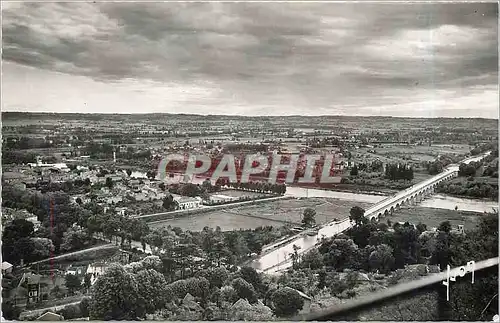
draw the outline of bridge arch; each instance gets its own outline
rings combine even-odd
[[[389,213],[388,209],[385,209],[384,213],[384,217],[387,217]]]

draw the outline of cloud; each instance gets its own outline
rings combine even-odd
[[[179,108],[208,112],[216,106],[234,106],[235,111],[273,111],[277,113],[323,111],[331,114],[363,112],[362,106],[406,104],[413,98],[442,90],[466,93],[468,87],[493,85],[497,83],[498,65],[497,45],[498,41],[497,4],[426,4],[218,3],[12,3],[3,9],[3,60],[13,65],[7,73],[20,73],[21,66],[32,67],[53,77],[58,72],[73,76],[73,84],[92,82],[114,90],[117,83],[149,84],[136,93],[158,97],[156,88],[204,88],[201,92],[188,92],[179,100],[170,95],[164,99],[168,104],[161,104],[155,99],[148,111],[162,109],[165,113]],[[12,75],[5,80],[20,79]],[[50,103],[39,103],[48,109]],[[204,98],[200,93],[212,93]]]

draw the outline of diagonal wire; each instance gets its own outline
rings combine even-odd
[[[479,318],[480,319],[482,318],[485,311],[487,310],[494,298],[498,296],[498,293],[494,295],[488,303],[481,313],[481,314]]]

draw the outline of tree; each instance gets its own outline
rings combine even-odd
[[[301,267],[305,268],[309,268],[313,270],[322,268],[323,266],[323,257],[320,252],[316,249],[313,249],[305,254],[302,258],[301,265]]]
[[[169,210],[173,210],[175,207],[175,203],[172,195],[171,194],[167,194],[167,196],[163,199],[163,203],[162,205],[164,209]]]
[[[355,165],[351,168],[350,175],[353,176],[358,176],[358,172],[359,173],[357,165]]]
[[[451,231],[452,227],[451,228],[451,223],[448,221],[443,221],[438,227],[438,231],[448,233]]]
[[[91,295],[90,318],[96,320],[136,320],[144,315],[144,310],[139,306],[141,305],[138,284],[133,274],[126,271],[122,266],[116,265],[112,265],[108,269],[96,282],[93,287]]]
[[[303,217],[302,222],[304,226],[309,227],[313,227],[316,223],[315,218],[316,212],[314,209],[310,208],[306,208],[303,213]]]
[[[162,268],[162,264],[161,260],[159,256],[151,255],[149,256],[147,256],[141,260],[142,265],[143,263],[143,268],[147,270],[151,269],[156,271],[161,272]]]
[[[469,176],[474,177],[476,173],[476,168],[474,163],[466,164],[463,163],[459,165],[458,177],[459,176],[467,177]]]
[[[64,232],[62,241],[60,249],[65,252],[72,250],[77,250],[82,249],[89,243],[89,238],[87,233],[82,227],[74,226],[70,228],[65,232]]]
[[[183,184],[179,191],[179,194],[184,196],[195,197],[199,195],[200,194],[200,190],[198,186],[192,183]]]
[[[293,289],[288,287],[284,287],[279,289],[274,292],[271,298],[274,306],[274,313],[278,316],[282,317],[291,316],[297,314],[301,310],[304,305],[304,300],[297,291]]]
[[[231,304],[232,304],[238,300],[238,295],[235,289],[231,286],[224,286],[220,289],[220,293],[221,301],[230,303]]]
[[[71,295],[72,295],[81,288],[81,281],[79,277],[75,275],[71,274],[67,274],[65,277],[65,285]]]
[[[114,184],[112,179],[111,177],[107,177],[106,180],[105,185],[110,189],[112,189],[113,185]]]
[[[440,231],[439,230],[436,240],[433,252],[431,256],[430,264],[435,264],[440,266],[441,270],[444,270],[449,263],[450,265],[450,235],[444,232]]]
[[[421,223],[417,224],[416,228],[419,233],[423,233],[423,232],[427,231],[427,226],[424,224],[420,222]]]
[[[187,283],[186,280],[178,280],[170,284],[169,285],[169,286],[171,289],[174,296],[180,299],[184,298],[188,291],[187,287]]]
[[[363,224],[364,224],[368,223],[368,219],[365,218],[367,217],[364,217],[365,210],[362,208],[358,206],[355,206],[351,208],[349,217],[350,221],[355,223],[356,226],[360,226]]]
[[[329,266],[333,267],[337,270],[342,270],[346,268],[351,268],[355,260],[355,256],[358,251],[358,246],[350,239],[334,239],[326,242],[322,244],[319,248],[320,253],[323,254],[323,259],[325,266]]]
[[[421,291],[415,291],[407,295],[403,295],[390,301],[381,302],[380,304],[375,307],[360,310],[347,315],[343,320],[350,321],[355,321],[362,320],[362,317],[369,317],[373,320],[382,321],[439,321],[444,319],[439,317],[438,293],[424,289]]]
[[[151,180],[155,179],[156,175],[157,175],[156,172],[157,171],[148,171],[146,174],[147,178],[149,178]]]
[[[318,282],[317,286],[320,290],[326,287],[326,282],[327,274],[325,270],[323,268],[318,274]]]
[[[5,242],[11,242],[21,238],[27,237],[31,237],[34,232],[34,225],[32,222],[22,219],[15,219],[5,227],[3,232],[2,239]]]
[[[86,275],[85,273],[83,285],[87,290],[91,287],[92,284],[91,283],[92,274],[91,273],[87,273]]]
[[[242,278],[236,278],[231,284],[234,289],[236,292],[239,298],[246,299],[252,304],[257,302],[257,295],[255,290],[253,286]]]
[[[378,270],[382,273],[389,273],[392,268],[394,264],[394,258],[392,254],[393,251],[392,248],[384,244],[380,244],[382,245],[377,246],[376,250],[370,254],[369,259],[370,267],[374,270]]]
[[[144,269],[135,274],[135,278],[137,282],[138,292],[140,297],[141,307],[143,307],[146,313],[152,313],[164,307],[167,302],[172,300],[173,296],[172,290],[168,287],[163,275],[152,269]]]
[[[46,238],[31,238],[33,250],[32,249],[31,257],[28,256],[27,259],[36,260],[48,258],[50,255],[55,249],[53,243],[50,239]]]
[[[259,274],[254,268],[250,267],[242,267],[238,273],[240,277],[253,286],[256,291],[259,291],[262,287],[262,280]]]
[[[435,161],[427,165],[429,174],[431,175],[435,175],[443,171],[443,164],[439,161]]]
[[[61,288],[57,284],[50,292],[50,294],[54,296],[55,298],[59,299],[65,296]]]
[[[80,307],[80,306],[75,304],[73,305],[68,305],[56,312],[56,314],[57,314],[61,315],[64,319],[65,320],[69,320],[78,318],[82,317]]]
[[[211,288],[215,287],[220,288],[222,287],[225,281],[229,278],[229,274],[226,268],[224,267],[212,267],[210,268],[209,268],[205,276],[208,280]]]
[[[264,305],[260,304],[256,304],[252,305],[247,302],[241,302],[237,306],[231,307],[228,319],[234,321],[268,321],[273,318],[273,314],[272,310],[268,307]]]
[[[84,297],[81,301],[79,305],[80,309],[80,310],[82,317],[89,317],[89,314],[90,300],[88,297]]]

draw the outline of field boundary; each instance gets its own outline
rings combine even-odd
[[[275,201],[291,199],[295,199],[295,197],[289,196],[280,196],[278,197],[273,197],[241,202],[220,205],[210,206],[205,206],[200,208],[194,209],[173,211],[161,213],[139,216],[133,217],[135,218],[142,219],[151,224],[154,224],[170,220],[181,217],[197,214],[205,213],[214,211],[240,207],[247,205],[255,205]]]

